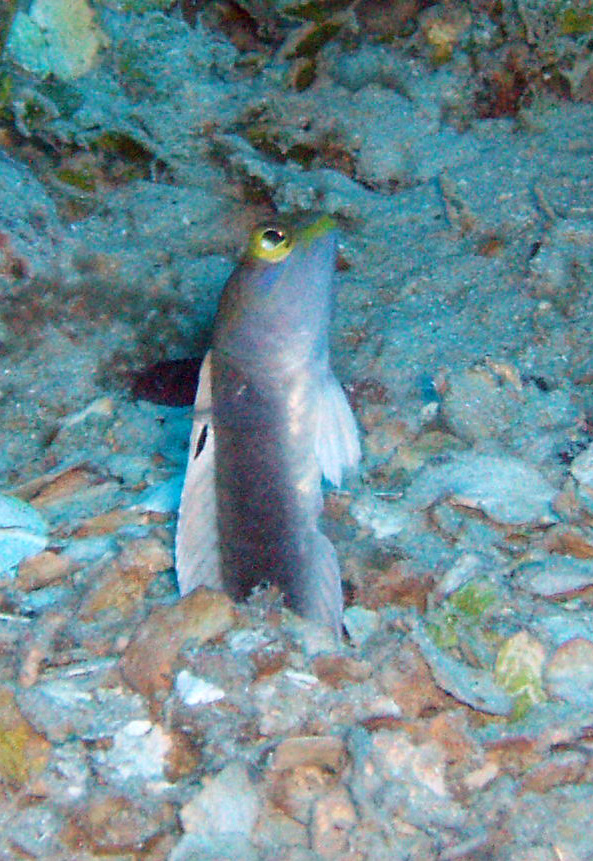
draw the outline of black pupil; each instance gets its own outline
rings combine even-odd
[[[262,243],[268,247],[275,247],[279,245],[285,241],[285,234],[281,231],[273,228],[269,228],[263,232],[262,237]]]

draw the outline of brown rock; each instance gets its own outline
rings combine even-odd
[[[169,519],[166,515],[137,508],[117,508],[86,519],[74,533],[77,538],[114,533],[124,526],[133,525],[146,525],[164,522]]]
[[[253,653],[252,659],[258,680],[274,674],[286,667],[289,659],[289,652],[285,647],[277,643],[271,643],[264,646]]]
[[[581,559],[589,559],[593,558],[593,545],[582,535],[574,531],[568,531],[564,529],[557,529],[548,538],[546,544],[551,551]]]
[[[371,676],[372,670],[371,664],[367,661],[354,659],[350,657],[339,655],[324,655],[315,659],[313,666],[313,673],[323,682],[335,688],[341,688],[346,684],[362,682],[367,680]]]
[[[116,608],[124,615],[133,611],[144,596],[155,575],[173,566],[172,552],[160,540],[152,535],[132,542],[126,546],[119,556],[111,560],[92,578],[94,584],[83,600],[79,612],[82,619],[87,620],[91,619],[103,610]]]
[[[495,763],[501,771],[517,776],[538,765],[541,761],[542,754],[537,742],[533,739],[523,736],[512,736],[507,738],[502,738],[486,745],[486,763]]]
[[[395,732],[380,731],[372,736],[373,760],[385,779],[409,775],[416,781],[426,786],[437,796],[443,798],[448,797],[448,789],[446,783],[446,758],[441,747],[433,742],[413,744],[405,730]]]
[[[322,858],[333,859],[342,859],[348,847],[348,834],[355,827],[357,820],[356,811],[345,786],[339,786],[315,802],[313,810],[311,825],[311,841],[312,847]]]
[[[448,764],[455,764],[462,763],[476,752],[476,746],[467,731],[467,718],[465,712],[457,711],[443,711],[429,722],[428,733],[429,737],[436,741],[446,751]]]
[[[388,604],[395,604],[406,607],[415,607],[421,612],[425,612],[428,593],[432,591],[434,584],[433,575],[415,570],[407,563],[398,561],[391,564],[387,569],[367,568],[361,585],[357,586],[355,599],[369,609],[378,609]]]
[[[556,786],[580,782],[584,775],[587,764],[587,758],[584,753],[576,751],[568,751],[554,756],[530,770],[521,783],[521,792],[534,792],[543,794]]]
[[[305,825],[309,823],[310,819],[312,806],[317,799],[325,794],[336,785],[337,777],[319,766],[312,765],[308,766],[303,765],[291,770],[271,773],[272,781],[269,797],[273,804],[288,816]]]
[[[279,744],[276,748],[271,766],[271,770],[276,772],[295,768],[299,766],[318,766],[336,773],[343,771],[346,756],[345,747],[341,739],[331,736],[302,736],[287,739]]]
[[[140,807],[125,797],[100,797],[91,800],[89,804],[75,814],[71,821],[72,828],[66,837],[74,848],[85,845],[102,854],[112,854],[124,851],[140,851],[147,843],[173,826],[175,812],[173,806],[167,803],[152,808]]]
[[[561,644],[555,651],[545,667],[544,679],[547,690],[553,696],[575,705],[590,709],[593,704],[593,641],[580,637],[575,637]]]
[[[141,624],[124,653],[120,662],[122,674],[130,686],[146,696],[154,696],[155,692],[169,690],[172,682],[172,666],[185,640],[192,639],[202,644],[221,635],[232,627],[235,617],[234,607],[230,598],[222,592],[201,588],[191,593],[174,605],[153,610],[147,620]]]
[[[168,734],[172,743],[166,758],[166,776],[168,781],[175,782],[189,775],[196,769],[200,759],[200,748],[196,743],[194,737],[182,732],[173,731]]]
[[[36,507],[46,507],[58,501],[62,501],[92,487],[114,480],[102,475],[95,469],[88,465],[84,464],[77,466],[71,467],[56,473],[47,474],[17,488],[16,494],[21,498],[31,502]]]
[[[69,575],[79,567],[77,563],[65,554],[60,554],[50,550],[46,550],[26,559],[20,563],[16,580],[16,586],[26,592],[42,588]]]
[[[394,700],[401,709],[403,717],[416,718],[431,710],[445,708],[451,701],[435,684],[429,669],[415,646],[405,642],[395,654],[391,645],[386,655],[376,654],[372,660],[380,669],[377,675],[377,680],[382,691]]]

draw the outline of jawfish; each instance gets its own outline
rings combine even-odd
[[[327,215],[298,230],[273,222],[252,233],[247,252],[225,285],[214,325],[212,345],[201,368],[176,538],[176,569],[180,592],[184,595],[200,585],[224,589],[234,600],[244,600],[259,583],[275,584],[292,610],[341,634],[343,602],[339,565],[334,547],[318,526],[322,505],[322,477],[339,487],[344,470],[356,469],[361,453],[356,423],[344,393],[330,367],[328,333],[332,307],[332,284],[336,255],[336,224]]]

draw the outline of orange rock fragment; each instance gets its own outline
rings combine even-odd
[[[172,685],[173,665],[181,648],[187,640],[192,639],[198,644],[202,644],[219,636],[231,628],[235,620],[235,611],[231,599],[224,593],[200,587],[174,605],[153,610],[146,621],[141,624],[120,660],[120,669],[129,686],[150,698],[160,691],[168,691]]]
[[[465,761],[476,752],[476,746],[467,729],[467,718],[465,712],[457,711],[444,711],[435,716],[430,722],[428,730],[429,736],[441,746],[446,752],[448,764],[457,764]]]
[[[99,797],[93,798],[87,806],[73,815],[69,832],[65,834],[67,841],[78,850],[85,845],[96,853],[109,855],[127,851],[140,851],[147,844],[165,831],[173,827],[175,811],[172,804],[166,802],[158,806],[140,807],[124,796]]]
[[[427,665],[414,645],[405,642],[396,654],[390,646],[384,656],[377,655],[377,664],[380,668],[377,674],[377,679],[382,691],[394,700],[401,709],[403,718],[416,718],[435,710],[441,710],[453,701],[437,687]]]
[[[269,797],[273,804],[288,816],[305,825],[310,822],[311,810],[315,801],[336,786],[337,779],[335,775],[318,766],[312,765],[301,765],[293,769],[289,769],[279,772],[272,772],[272,785]]]
[[[582,536],[575,532],[564,531],[555,533],[549,545],[550,550],[566,555],[581,559],[589,559],[593,558],[593,545]]]
[[[277,746],[271,766],[272,771],[279,771],[296,768],[298,766],[320,766],[336,773],[342,771],[344,767],[346,754],[344,744],[341,739],[333,736],[301,736],[287,739]]]
[[[79,567],[77,563],[65,554],[60,554],[50,550],[46,550],[26,559],[20,563],[16,580],[16,586],[26,592],[42,588],[67,576]]]
[[[64,470],[55,474],[47,474],[17,489],[17,496],[29,501],[36,507],[44,507],[73,496],[86,489],[106,483],[109,479],[90,466],[86,465],[78,465]]]
[[[133,525],[146,525],[156,522],[163,522],[166,518],[161,514],[146,511],[136,508],[117,508],[87,519],[80,526],[73,534],[77,538],[114,533],[124,526]]]
[[[366,681],[372,675],[372,666],[368,661],[360,660],[341,655],[322,655],[315,659],[313,666],[313,672],[321,681],[335,688],[340,688],[347,684]]]
[[[587,762],[586,755],[578,751],[567,751],[541,763],[527,773],[521,783],[521,792],[533,792],[543,794],[555,787],[567,784],[580,783],[584,775]]]

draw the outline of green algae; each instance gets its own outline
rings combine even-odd
[[[96,184],[95,179],[89,170],[76,170],[69,168],[62,168],[56,171],[56,177],[62,182],[80,191],[87,193],[93,193],[96,189]]]
[[[29,777],[29,759],[27,755],[27,748],[28,734],[24,726],[19,726],[13,729],[0,729],[0,776],[6,783],[23,785]]]
[[[558,17],[558,21],[560,32],[564,35],[583,35],[589,33],[593,30],[593,12],[592,8],[584,9],[568,8],[561,13]]]
[[[450,597],[449,602],[461,615],[476,621],[497,601],[497,593],[495,588],[490,581],[484,580],[472,580],[463,586]]]
[[[545,656],[543,647],[540,642],[526,631],[521,631],[506,640],[499,649],[495,665],[495,679],[502,688],[513,697],[514,702],[512,718],[518,720],[525,716],[533,706],[546,700],[546,696],[542,685],[542,670]]]
[[[22,786],[33,776],[41,771],[45,765],[49,751],[50,745],[44,737],[35,731],[21,715],[14,699],[14,695],[7,687],[0,688],[0,781],[13,786]]]

